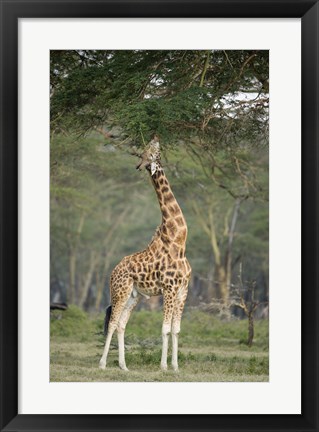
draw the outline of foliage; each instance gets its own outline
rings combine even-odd
[[[133,139],[140,138],[141,130],[147,139],[154,130],[161,135],[164,143],[173,143],[178,139],[199,136],[213,146],[227,146],[231,142],[267,140],[268,94],[268,51],[223,51],[219,50],[207,51],[162,51],[158,50],[148,51],[135,50],[129,51],[79,51],[51,51],[51,119],[53,131],[71,130],[82,133],[94,127],[108,123],[122,126],[126,134]]]
[[[59,337],[70,338],[77,341],[87,341],[92,338],[93,330],[93,324],[86,313],[82,310],[74,305],[71,305],[66,311],[60,312],[55,311],[51,312],[50,327],[50,337],[52,338]]]

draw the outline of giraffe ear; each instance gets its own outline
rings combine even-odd
[[[152,175],[156,172],[157,166],[158,165],[154,162],[152,162],[151,165],[151,175]]]

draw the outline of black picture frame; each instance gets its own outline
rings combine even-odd
[[[0,0],[1,24],[1,144],[0,193],[1,224],[0,228],[1,246],[0,254],[1,296],[0,330],[1,334],[0,409],[0,431],[131,431],[135,430],[164,431],[196,430],[201,431],[319,431],[318,410],[319,403],[318,392],[318,273],[316,269],[318,262],[318,144],[319,16],[319,3],[314,0],[161,0],[64,1],[54,0],[31,1],[27,0]],[[151,17],[208,18],[301,18],[302,28],[302,265],[302,415],[59,415],[18,415],[18,79],[18,18],[64,18],[119,17],[136,18]]]

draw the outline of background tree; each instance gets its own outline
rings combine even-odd
[[[250,348],[252,346],[254,337],[254,316],[257,309],[262,303],[256,300],[255,296],[256,280],[243,282],[242,275],[242,266],[240,263],[239,270],[238,280],[237,284],[232,287],[231,306],[240,308],[244,313],[248,319],[248,337],[247,344]]]

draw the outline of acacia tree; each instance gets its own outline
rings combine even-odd
[[[241,139],[249,137],[251,143],[257,135],[259,140],[267,135],[268,97],[268,51],[181,51],[143,50],[121,51],[86,51],[51,51],[51,132],[72,131],[82,133],[95,127],[121,125],[124,133],[132,140],[140,138],[141,131],[147,138],[154,130],[160,134],[166,144],[172,143],[181,138],[200,138],[202,142],[221,147],[225,146],[225,137],[232,135]]]

